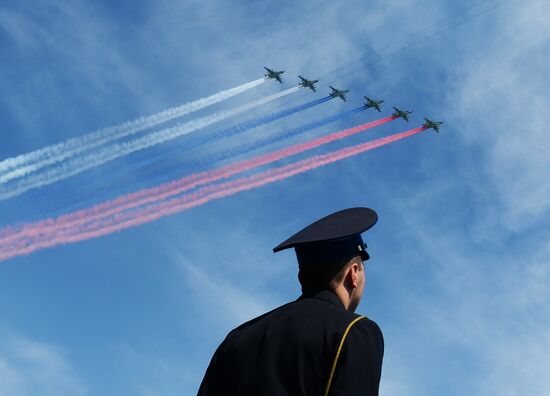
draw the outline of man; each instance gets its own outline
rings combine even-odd
[[[288,248],[295,248],[299,267],[298,277],[302,287],[302,295],[296,300],[243,324],[230,332],[214,354],[198,392],[198,396],[231,395],[368,395],[378,395],[384,345],[381,331],[375,322],[353,313],[361,299],[365,284],[364,262],[370,258],[360,234],[376,224],[377,214],[370,208],[351,208],[334,213],[319,220],[303,229],[273,249],[275,253]]]

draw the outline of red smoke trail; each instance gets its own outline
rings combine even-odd
[[[16,256],[24,255],[40,249],[57,245],[80,241],[101,236],[158,219],[162,217],[198,206],[215,199],[219,199],[243,191],[248,190],[290,177],[373,149],[405,138],[424,131],[425,127],[419,127],[411,130],[321,155],[317,155],[297,162],[269,170],[247,177],[243,177],[230,181],[203,187],[192,193],[153,204],[136,210],[118,214],[112,217],[96,221],[80,227],[66,229],[57,234],[55,232],[42,234],[39,239],[26,238],[18,244],[0,248],[0,261]]]
[[[119,213],[125,210],[152,203],[186,191],[195,187],[216,181],[285,158],[358,133],[394,120],[396,116],[392,116],[350,128],[300,144],[269,153],[250,159],[209,171],[193,174],[171,182],[165,183],[153,188],[145,189],[87,208],[83,209],[52,219],[48,219],[25,225],[18,229],[5,228],[0,235],[1,244],[9,243],[25,237],[36,237],[55,229],[75,226]]]

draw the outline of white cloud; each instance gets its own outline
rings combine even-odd
[[[25,337],[6,330],[0,330],[0,394],[8,396],[38,396],[83,395],[87,393],[81,382],[75,374],[64,352],[57,346]]]
[[[116,30],[104,9],[97,5],[86,1],[55,1],[47,0],[31,6],[21,4],[0,6],[0,28],[7,32],[17,50],[9,52],[11,63],[21,68],[21,75],[0,80],[3,90],[0,101],[23,129],[18,131],[29,148],[35,148],[35,144],[52,143],[89,132],[90,122],[83,122],[88,112],[101,114],[107,118],[100,123],[90,123],[99,128],[115,124],[108,119],[119,120],[120,112],[125,109],[137,108],[137,114],[150,114],[158,110],[151,77],[147,70],[138,63],[132,61],[133,53],[129,50],[123,33]],[[121,93],[133,98],[123,106],[112,106],[120,100]],[[148,95],[136,95],[145,91]]]
[[[422,364],[408,377],[410,394],[422,393],[421,389],[435,387],[442,383],[462,383],[463,389],[475,389],[478,395],[548,394],[550,390],[550,379],[546,374],[550,369],[547,352],[550,348],[550,262],[550,242],[548,232],[531,231],[523,233],[517,241],[506,238],[477,245],[471,234],[455,228],[445,228],[430,216],[431,210],[417,198],[430,196],[429,191],[424,190],[416,193],[400,209],[404,231],[400,243],[414,246],[414,254],[406,254],[407,266],[403,266],[401,277],[407,277],[409,268],[422,268],[422,281],[415,279],[403,283],[400,300],[411,324],[408,328],[399,327],[399,321],[392,321],[388,329],[389,342],[387,359],[389,363],[384,372],[391,388],[400,385],[393,382],[401,379],[402,371],[412,363],[418,353],[422,353]],[[442,360],[447,360],[448,371],[430,385],[421,383],[427,379],[422,375],[431,366],[436,371]],[[473,218],[469,220],[474,223],[487,220]],[[451,370],[456,364],[460,371]]]
[[[37,27],[30,23],[31,22],[18,12],[5,8],[0,8],[0,28],[7,32],[12,39],[17,45],[20,50],[34,50],[38,48],[38,43],[40,35],[47,33],[41,30]]]
[[[547,27],[547,7],[542,7],[545,3],[537,0],[515,5],[507,15],[506,22],[501,25],[493,41],[481,46],[473,44],[480,57],[473,57],[463,64],[464,80],[458,83],[458,117],[463,119],[463,127],[456,132],[465,133],[470,143],[484,150],[485,167],[489,177],[488,183],[496,190],[495,201],[502,206],[501,218],[502,224],[515,231],[530,225],[547,214],[550,207],[550,181],[548,174],[550,163],[547,121],[547,110],[550,106],[549,86],[546,70],[550,60],[550,32]]]
[[[238,284],[234,284],[228,281],[217,271],[215,271],[210,264],[203,270],[197,265],[192,264],[189,260],[181,256],[179,261],[185,272],[185,281],[187,285],[187,290],[191,290],[194,295],[194,300],[208,308],[208,319],[217,321],[223,323],[241,323],[251,319],[267,311],[269,305],[262,303],[261,298],[246,291],[246,282],[251,280],[244,280]]]

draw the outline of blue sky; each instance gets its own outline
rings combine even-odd
[[[299,93],[226,122],[226,126],[325,95],[330,84],[350,90],[348,102],[332,101],[242,135],[242,141],[251,141],[258,134],[284,130],[360,105],[363,95],[385,99],[384,116],[392,105],[414,110],[410,125],[400,119],[362,135],[316,150],[315,154],[418,126],[424,115],[446,121],[441,135],[428,132],[298,176],[212,202],[151,223],[95,239],[56,247],[0,262],[0,395],[194,395],[213,351],[229,330],[249,318],[299,296],[293,252],[271,253],[273,247],[300,228],[333,211],[352,206],[370,206],[379,212],[380,223],[365,235],[372,257],[367,266],[367,290],[358,311],[377,321],[385,334],[386,348],[381,386],[382,395],[485,395],[550,394],[550,307],[550,181],[546,113],[550,103],[548,4],[541,0],[519,2],[481,1],[457,2],[427,1],[265,2],[184,1],[127,2],[43,1],[31,3],[4,1],[0,7],[0,120],[0,160],[213,94],[263,76],[262,66],[285,70],[283,86],[270,82],[197,115],[232,107],[293,86],[298,74],[321,79],[319,94]],[[239,145],[239,139],[201,147],[159,164],[153,178],[134,171],[139,160],[159,155],[186,140],[167,143],[96,168],[67,180],[0,202],[0,226],[44,218],[157,183],[165,173],[178,177],[191,172],[185,162],[211,151]],[[295,142],[378,118],[374,112],[365,112],[297,138]],[[451,16],[472,5],[478,5],[456,19]],[[491,10],[454,27],[464,17]]]

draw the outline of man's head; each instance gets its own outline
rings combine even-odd
[[[337,294],[344,305],[347,309],[353,311],[357,308],[362,296],[365,284],[365,277],[364,264],[361,256],[357,255],[350,258],[346,258],[329,262],[321,262],[304,265],[299,266],[298,278],[302,288],[302,295],[311,295],[323,290],[330,290]]]
[[[349,305],[354,309],[360,301],[364,287],[365,279],[363,262],[369,259],[365,244],[361,237],[361,233],[372,227],[377,222],[377,215],[374,210],[367,208],[350,208],[329,215],[311,224],[298,232],[273,249],[274,253],[291,247],[295,249],[300,270],[299,278],[304,294],[311,294],[324,289],[329,289],[335,291],[341,299],[347,295]]]

